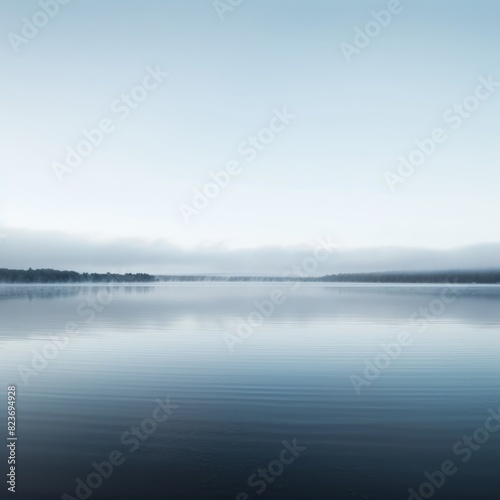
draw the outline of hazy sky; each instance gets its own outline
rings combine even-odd
[[[372,247],[445,249],[499,242],[499,133],[500,91],[498,1],[402,0],[390,19],[373,15],[398,1],[324,0],[243,0],[238,7],[217,12],[211,0],[71,0],[50,18],[45,18],[37,1],[1,1],[2,75],[0,82],[0,233],[7,235],[0,244],[0,267],[61,266],[40,251],[59,238],[69,249],[82,242],[110,252],[108,262],[171,270],[173,260],[146,258],[153,244],[177,249],[180,270],[186,267],[181,255],[221,255],[229,251],[305,248],[321,236],[331,236],[345,249],[360,249],[368,256]],[[415,141],[431,137],[435,129],[442,129],[441,140],[423,164],[391,190],[386,179],[388,170],[397,174],[400,154],[406,158],[417,148]],[[229,162],[235,170],[230,182],[186,223],[180,209],[192,204],[195,189],[204,190],[212,172],[224,170]],[[67,147],[77,148],[85,133],[105,122],[108,133],[73,170],[57,177],[53,162],[67,166]],[[197,271],[237,271],[243,260],[224,267],[207,257]],[[86,262],[66,252],[65,267],[90,267],[103,264],[97,257]],[[118,241],[132,241],[130,261],[122,262]],[[344,44],[351,44],[355,51],[346,59]],[[362,35],[369,21],[373,38]],[[26,26],[25,18],[43,26]],[[144,86],[127,97],[138,83]]]

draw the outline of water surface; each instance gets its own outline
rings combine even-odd
[[[500,288],[495,286],[446,287],[442,286],[338,285],[274,283],[170,283],[150,286],[0,286],[0,370],[4,408],[8,383],[18,387],[17,499],[54,499],[66,494],[76,497],[76,477],[84,481],[93,470],[92,463],[105,461],[115,449],[126,459],[99,487],[91,490],[90,499],[234,499],[238,498],[301,499],[405,499],[426,480],[424,473],[437,471],[445,460],[452,460],[458,469],[432,497],[446,499],[498,499],[500,492],[500,433],[492,432],[465,463],[466,450],[457,455],[452,447],[484,425],[490,411],[500,409]],[[175,408],[137,448],[122,435],[151,418],[159,400],[168,399]],[[248,478],[279,458],[285,444],[295,442],[305,450],[268,480],[260,480],[265,489],[247,484]],[[356,392],[353,383],[375,359],[383,369]],[[410,340],[390,359],[382,346],[395,343],[403,331]],[[259,321],[258,309],[266,308],[269,317]],[[280,302],[269,309],[270,297],[280,297]],[[250,314],[254,327],[245,321]]]

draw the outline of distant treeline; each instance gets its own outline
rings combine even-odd
[[[292,281],[309,282],[391,283],[421,283],[500,284],[500,270],[469,271],[465,270],[432,272],[384,272],[362,273],[348,273],[334,274],[321,277],[300,277],[296,276],[278,277],[226,276],[188,275],[180,276],[154,276],[143,273],[132,274],[94,273],[80,273],[72,271],[61,271],[50,269],[42,269],[34,270],[30,268],[29,270],[18,270],[0,269],[0,283],[18,283],[22,284],[39,283],[116,283],[137,282],[145,283],[159,281],[171,281],[194,282],[206,281],[229,282],[288,282]]]
[[[474,271],[460,270],[458,271],[422,272],[384,272],[362,273],[345,273],[329,275],[322,277],[301,277],[297,276],[277,277],[226,276],[210,276],[202,275],[180,276],[159,276],[159,281],[180,281],[187,282],[206,281],[229,282],[287,282],[291,281],[308,282],[343,282],[366,283],[447,283],[470,284],[474,283],[483,284],[495,284],[500,283],[500,270]]]
[[[268,277],[250,276],[225,276],[203,275],[182,275],[178,276],[174,275],[162,275],[157,277],[161,281],[171,281],[194,282],[204,281],[213,282],[257,282],[261,281],[266,282],[272,282],[295,281],[295,278],[275,277],[266,276]],[[301,281],[319,281],[320,278],[300,278]]]
[[[329,282],[352,282],[375,283],[447,283],[470,284],[476,283],[481,284],[495,284],[500,283],[500,270],[494,270],[476,271],[461,270],[457,271],[416,272],[386,272],[364,273],[351,273],[330,275],[320,278],[320,281]]]
[[[30,268],[29,270],[18,270],[0,269],[0,283],[32,284],[33,283],[85,283],[89,282],[94,283],[134,282],[151,282],[156,281],[155,277],[144,273],[130,274],[132,273],[120,274],[107,273],[103,274],[95,273],[80,273],[72,271],[62,271],[50,269],[38,269],[34,270]]]

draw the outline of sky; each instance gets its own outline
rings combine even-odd
[[[329,238],[341,254],[326,265],[326,271],[435,268],[450,266],[498,266],[500,198],[497,193],[500,179],[498,142],[500,99],[500,70],[498,62],[500,4],[494,1],[416,0],[241,0],[105,0],[1,0],[0,33],[3,76],[0,80],[0,267],[50,267],[83,270],[123,269],[163,273],[216,272],[275,273],[310,254],[320,238]]]

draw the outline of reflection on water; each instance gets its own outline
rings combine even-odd
[[[151,286],[142,286],[132,285],[128,286],[112,285],[89,285],[85,286],[79,285],[0,285],[0,300],[23,299],[45,298],[49,299],[76,296],[86,296],[96,294],[101,288],[107,288],[127,294],[143,294],[151,292]]]
[[[434,498],[467,499],[498,498],[500,437],[493,433],[465,464],[453,451],[454,444],[483,425],[489,410],[500,408],[500,286],[401,286],[304,284],[294,290],[292,283],[185,283],[141,286],[0,286],[0,374],[5,383],[18,385],[18,499],[59,498],[65,493],[77,498],[75,478],[86,480],[94,462],[103,462],[117,449],[125,459],[98,488],[90,490],[90,498],[140,499],[145,498],[235,499],[243,491],[250,498],[304,499],[359,498],[409,498],[408,487],[418,488],[446,459],[455,461],[459,469],[436,493]],[[413,340],[357,395],[350,377],[363,375],[368,362],[375,360],[404,330]],[[230,352],[225,337],[233,335],[279,289],[285,299]],[[294,442],[307,449],[276,476],[258,477],[259,468],[279,459],[283,441]],[[166,397],[176,407],[163,422],[153,419],[167,414],[155,409]],[[133,434],[134,427],[144,425],[152,434]]]

